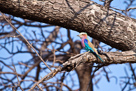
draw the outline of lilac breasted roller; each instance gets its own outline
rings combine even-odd
[[[100,56],[99,56],[97,51],[94,47],[94,46],[88,39],[87,33],[83,32],[82,32],[78,35],[81,39],[81,43],[83,47],[84,48],[88,51],[90,51],[92,53],[103,62],[104,62]]]

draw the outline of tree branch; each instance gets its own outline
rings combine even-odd
[[[136,20],[123,15],[110,9],[107,12],[107,9],[103,6],[97,4],[91,1],[85,0],[60,0],[56,2],[55,0],[38,1],[34,0],[20,0],[20,2],[17,1],[19,0],[0,0],[0,11],[19,17],[25,18],[41,22],[57,25],[61,26],[66,28],[75,30],[79,32],[83,31],[87,32],[90,36],[109,45],[113,47],[121,50],[125,50],[136,49],[135,44],[136,39],[135,36],[136,24]],[[72,11],[74,10],[75,12]]]
[[[96,59],[94,55],[88,52],[82,54],[78,54],[68,59],[68,61],[67,61],[60,66],[59,67],[48,74],[36,83],[35,83],[31,89],[29,91],[33,90],[38,84],[42,82],[50,79],[55,76],[58,72],[64,71],[68,71],[68,72],[75,69],[77,67],[82,63],[87,63],[85,62],[93,63],[91,62],[101,63],[101,61]],[[136,53],[132,51],[127,51],[123,52],[110,52],[106,54],[109,56],[108,60],[107,57],[103,56],[100,57],[105,61],[106,64],[111,64],[115,63],[113,64],[121,63],[119,64],[128,62],[131,63],[136,63]],[[110,58],[110,61],[109,59]]]

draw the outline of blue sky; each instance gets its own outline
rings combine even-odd
[[[111,78],[110,82],[107,81],[105,75],[105,73],[103,72],[97,77],[96,78],[96,79],[100,77],[102,77],[102,78],[98,84],[99,88],[97,88],[94,84],[94,91],[119,91],[121,90],[120,85],[120,83],[122,79],[119,78],[125,75],[126,75],[124,69],[125,67],[130,75],[131,75],[131,71],[130,73],[129,70],[130,69],[128,65],[129,64],[113,64],[109,66],[108,67],[110,68],[111,72],[109,75],[110,78],[111,76]],[[22,62],[28,61],[26,60],[33,58],[28,54],[18,54],[13,57],[13,60],[17,60],[13,62],[16,63],[19,61]],[[124,2],[124,0],[113,0],[113,3],[112,1],[111,6],[115,7],[119,9],[125,9],[126,5],[122,2]],[[68,73],[72,75],[72,80],[73,78],[74,82],[77,86],[74,87],[74,89],[78,89],[79,87],[77,76],[75,73],[75,71],[72,71]],[[66,41],[67,39],[66,34],[67,36],[67,30],[65,28],[61,28],[59,35],[59,37],[62,33],[63,37],[63,41]],[[73,41],[80,40],[80,38],[75,35],[78,35],[79,33],[75,31],[71,31],[71,36],[73,40]],[[34,28],[30,27],[28,29],[27,27],[23,28],[25,27],[21,28],[19,28],[19,31],[21,31],[23,35],[24,34],[26,33],[22,31],[26,30],[24,29],[26,28],[29,30],[31,30],[28,32],[32,32],[32,30],[37,30],[36,32],[38,33],[38,28]],[[7,57],[8,55],[8,54],[5,50],[1,50],[0,55],[0,57]],[[66,81],[63,83],[67,83],[68,81],[69,86],[72,86],[72,82],[69,81],[71,78],[68,76]],[[47,30],[52,31],[54,27],[47,27],[49,28],[44,28],[44,30]],[[8,59],[10,60],[5,60],[7,64],[11,64],[12,63],[12,59]],[[56,79],[54,78],[57,77],[63,74],[56,74],[58,75],[48,81],[52,81]],[[103,4],[98,0],[92,0],[100,4]],[[67,45],[64,50],[67,50],[69,47],[69,45]],[[33,71],[28,74],[35,74],[35,73],[34,69]],[[53,44],[48,48],[52,49],[53,48],[51,47],[55,45]],[[40,77],[42,77],[46,74],[40,74]],[[46,37],[50,34],[49,33],[45,33]],[[96,72],[96,74],[100,71],[102,70],[102,68]],[[4,69],[4,71],[9,71],[9,69]],[[101,43],[101,46],[106,45],[103,43]],[[83,50],[81,50],[81,53],[86,52]],[[0,43],[3,43],[3,40],[0,40]],[[16,71],[19,73],[22,71],[18,70]],[[107,67],[106,67],[105,67],[107,71],[109,71]],[[22,21],[19,17],[18,19],[21,21]],[[56,48],[60,45],[58,45],[54,47],[56,47]],[[45,66],[42,64],[41,62],[41,66]],[[133,67],[136,66],[134,63],[133,66]],[[134,12],[132,13],[135,14],[136,12],[136,11]],[[114,78],[116,75],[117,79]],[[11,46],[9,45],[8,47],[10,48]],[[88,39],[91,41],[91,38]],[[60,41],[58,38],[57,41]],[[110,46],[106,46],[106,48],[108,47]],[[0,64],[0,66],[4,66],[2,65]],[[112,50],[115,51],[115,50],[116,49]],[[49,72],[49,71],[50,70],[46,71]],[[135,18],[136,18],[136,17],[132,17]],[[14,44],[17,45],[19,44]],[[50,64],[52,63],[47,63]],[[39,35],[38,37],[40,37]],[[19,68],[18,66],[17,68]],[[136,5],[136,2],[135,3]]]

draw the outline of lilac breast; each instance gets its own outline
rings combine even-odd
[[[85,47],[84,40],[86,38],[82,38],[82,39],[81,43],[83,48]]]

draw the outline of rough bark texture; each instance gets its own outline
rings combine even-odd
[[[118,49],[123,50],[127,50],[136,49],[135,44],[136,39],[135,36],[136,24],[136,20],[122,15],[112,10],[107,10],[106,8],[91,1],[85,0],[48,0],[44,1],[30,0],[21,0],[18,2],[19,0],[0,0],[0,11],[16,16],[33,20],[41,22],[48,23],[61,26],[66,28],[75,30],[79,32],[83,31],[88,33],[88,35],[97,39]]]
[[[136,49],[135,47],[135,43],[136,39],[135,36],[136,24],[136,20],[133,19],[122,15],[121,14],[106,8],[91,1],[87,0],[40,0],[42,1],[34,0],[0,0],[0,11],[16,16],[41,22],[48,23],[75,30],[80,32],[83,31],[87,32],[89,36],[93,37],[100,41],[102,41],[116,48],[121,50],[125,50]],[[89,67],[85,68],[87,64],[83,64],[79,65],[80,63],[89,62],[102,62],[98,60],[93,56],[88,53],[87,54],[83,54],[75,56],[70,58],[67,62],[63,63],[63,66],[56,69],[51,73],[44,78],[40,80],[37,84],[41,82],[46,78],[51,78],[57,74],[57,73],[62,71],[65,70],[70,70],[76,67],[77,67],[76,70],[78,74],[80,85],[80,89],[81,91],[85,91],[87,87],[90,80],[90,77],[92,69]],[[105,63],[109,64],[122,63],[130,62],[131,63],[135,63],[136,61],[136,54],[132,51],[124,51],[126,52],[121,52],[107,53],[108,57],[109,56],[110,60],[105,56],[101,56],[104,61],[105,59]],[[93,88],[91,87],[92,85],[89,87],[89,91],[92,91]],[[23,77],[25,77],[25,73]],[[36,63],[39,64],[40,62]],[[34,88],[35,84],[33,87]]]
[[[86,64],[82,64],[80,65],[76,68],[76,71],[78,75],[78,78],[79,78],[79,83],[80,83],[80,91],[93,91],[93,85],[91,84],[89,85],[91,78],[92,67]],[[88,90],[87,90],[88,87]],[[91,82],[92,83],[92,82]],[[89,86],[88,86],[89,85]]]
[[[88,67],[86,72],[84,68],[83,70],[83,66],[85,66],[85,64],[83,65],[80,64],[82,63],[91,62],[89,63],[96,62],[101,62],[101,61],[96,59],[96,58],[93,54],[86,52],[87,53],[79,54],[68,59],[68,61],[67,61],[57,68],[55,69],[47,75],[45,76],[31,87],[29,91],[32,91],[36,86],[37,85],[42,82],[46,80],[48,80],[55,76],[57,73],[65,70],[66,71],[70,71],[76,68],[77,67],[77,69],[76,69],[78,74],[79,79],[80,77],[79,83],[80,81],[80,90],[84,91],[86,88],[87,87],[86,84],[88,84],[89,81],[86,82],[88,83],[83,83],[88,79],[89,80],[90,73],[89,75],[90,71],[91,72],[91,68],[89,71],[89,68]],[[117,63],[125,63],[127,62],[132,63],[136,63],[136,58],[135,54],[136,56],[135,52],[131,51],[127,51],[123,52],[111,52],[106,54],[109,56],[109,60],[107,57],[101,56],[103,60],[104,58],[105,62],[106,63],[110,63],[108,64]],[[91,91],[92,88],[90,86],[89,89]],[[80,71],[81,69],[81,73],[79,73]],[[81,88],[84,89],[82,90],[81,89]],[[83,81],[84,79],[85,81]],[[82,68],[79,68],[80,67]]]

